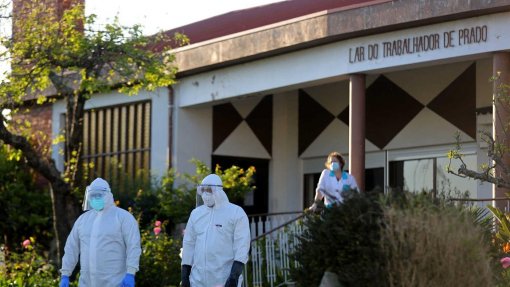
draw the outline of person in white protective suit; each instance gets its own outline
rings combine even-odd
[[[113,197],[108,183],[103,179],[97,177],[86,189],[83,209],[87,211],[80,216],[75,223],[67,239],[62,262],[60,287],[68,287],[70,277],[80,257],[80,268],[79,287],[90,287],[133,287],[135,283],[135,274],[138,270],[141,251],[140,240],[140,234],[137,221],[129,212],[115,206]]]
[[[222,181],[218,175],[212,174],[205,177],[197,189],[197,195],[201,196],[204,204],[196,208],[192,211],[185,230],[183,242],[181,273],[181,287],[215,287],[219,286],[232,287],[242,286],[242,270],[248,259],[248,254],[250,247],[250,230],[247,216],[242,208],[234,204],[230,203],[222,187]]]

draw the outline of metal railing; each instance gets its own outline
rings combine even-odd
[[[259,214],[250,216],[250,225],[252,237],[250,258],[248,262],[245,266],[244,286],[258,287],[267,286],[293,286],[290,276],[290,267],[299,263],[290,259],[289,255],[294,249],[297,243],[297,236],[303,232],[303,226],[300,221],[304,216],[303,211],[298,212],[286,212],[266,214]]]
[[[502,208],[504,212],[510,212],[510,198],[506,197],[497,197],[493,198],[450,198],[449,200],[458,204],[469,205],[474,205],[481,208],[485,208],[488,205],[497,206],[500,208]]]
[[[254,214],[249,216],[250,228],[251,235],[252,241],[256,238],[263,234],[270,233],[271,230],[280,228],[286,223],[293,220],[302,215],[303,215],[303,211],[293,211],[289,212],[280,212],[272,213]]]
[[[301,211],[296,212],[287,212],[249,215],[251,235],[251,251],[249,260],[244,269],[244,287],[258,287],[269,286],[273,287],[286,286],[294,286],[290,273],[291,266],[297,266],[298,262],[290,258],[288,254],[292,253],[297,243],[297,237],[303,233],[304,229],[302,222],[305,214]],[[484,208],[488,205],[497,206],[506,212],[510,212],[510,198],[506,197],[498,197],[494,198],[450,198],[449,200],[457,204],[473,206]]]

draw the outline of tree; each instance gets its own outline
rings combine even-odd
[[[11,152],[17,152],[26,163],[49,182],[51,193],[54,225],[57,241],[58,259],[62,257],[63,245],[80,210],[76,194],[83,193],[82,161],[81,159],[82,149],[84,106],[87,100],[95,93],[110,91],[114,88],[120,92],[134,95],[141,89],[153,90],[162,86],[168,86],[174,83],[177,69],[173,64],[174,58],[168,51],[154,52],[146,48],[163,39],[155,36],[146,37],[141,34],[140,26],[123,27],[116,21],[101,28],[93,28],[95,21],[95,15],[85,16],[83,5],[77,4],[63,11],[59,11],[36,0],[25,0],[19,11],[20,15],[14,26],[13,36],[0,38],[0,45],[6,46],[6,51],[0,54],[0,61],[10,61],[11,67],[0,84],[0,110],[11,110],[11,120],[0,114],[0,140],[12,147]],[[66,100],[65,129],[58,138],[65,143],[64,158],[64,170],[59,170],[47,149],[37,145],[37,141],[42,138],[34,131],[30,131],[29,122],[20,120],[22,113],[32,106],[50,103],[56,99]]]

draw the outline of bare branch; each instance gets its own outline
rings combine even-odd
[[[455,174],[461,176],[492,183],[499,187],[510,188],[510,182],[503,179],[503,178],[491,176],[489,172],[477,172],[466,168],[466,165],[462,164],[457,173],[449,171],[450,173]]]
[[[497,148],[497,144],[494,138],[488,132],[484,131],[482,133],[481,131],[482,137],[482,138],[488,145],[488,149],[487,154],[490,159],[495,163],[493,167],[497,166],[501,168],[504,174],[509,174],[510,170],[508,166],[505,165],[503,161],[503,157],[505,153],[506,152],[502,150],[498,148]],[[495,149],[499,149],[498,150],[498,152],[495,152]]]

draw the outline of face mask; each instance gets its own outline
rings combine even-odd
[[[330,169],[333,171],[335,171],[339,170],[340,167],[338,162],[332,162],[331,165]]]
[[[105,206],[104,199],[102,198],[94,198],[90,200],[90,204],[93,209],[97,211],[102,211],[100,210],[104,209],[104,204]]]
[[[214,197],[212,193],[205,192],[201,195],[203,202],[204,200],[204,204],[209,207],[213,207],[215,203]]]

